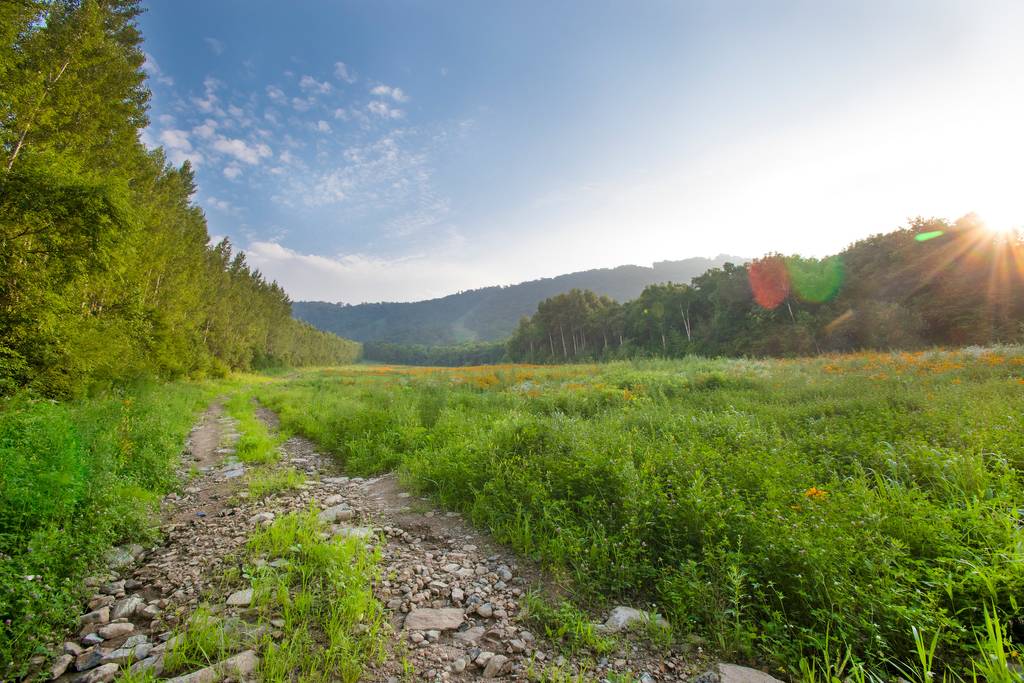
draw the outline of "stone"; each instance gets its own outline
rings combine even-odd
[[[484,668],[483,675],[486,678],[492,678],[500,676],[505,665],[508,661],[508,659],[505,655],[496,654],[487,660],[486,665]]]
[[[475,644],[483,637],[485,630],[483,626],[475,626],[463,631],[461,631],[454,634],[454,638],[459,641],[469,644]]]
[[[139,609],[145,606],[145,602],[139,597],[133,596],[121,600],[115,603],[111,611],[111,619],[117,620],[130,617]]]
[[[161,652],[140,661],[135,662],[130,669],[133,674],[141,674],[150,670],[156,676],[162,674],[164,666],[164,656]]]
[[[499,579],[505,582],[511,581],[513,575],[509,567],[505,565],[500,565],[496,571]]]
[[[72,641],[68,641],[63,644],[63,653],[72,655],[72,656],[76,657],[84,652],[84,648],[78,644]]]
[[[452,662],[451,666],[451,670],[455,673],[461,673],[465,670],[467,666],[467,662],[465,658],[461,658],[461,657]]]
[[[50,670],[50,676],[51,680],[59,678],[68,668],[75,659],[73,655],[65,653],[58,657],[54,662]]]
[[[110,620],[110,607],[103,607],[101,608],[83,615],[79,619],[79,623],[81,627],[88,624],[107,624]]]
[[[109,640],[130,634],[134,631],[135,627],[132,623],[123,622],[121,623],[111,623],[99,629],[98,634],[106,640]]]
[[[250,677],[257,667],[259,660],[254,650],[247,650],[217,664],[186,675],[180,676],[170,679],[168,683],[214,683],[228,676],[236,680],[244,680]]]
[[[524,641],[517,639],[513,639],[509,641],[509,646],[513,652],[517,653],[521,653],[525,651],[527,647]]]
[[[489,603],[484,603],[477,606],[476,613],[480,616],[484,618],[489,618],[493,616],[493,606]]]
[[[86,674],[77,678],[75,683],[108,683],[114,680],[120,668],[118,664],[114,663],[108,663],[90,671]]]
[[[332,494],[325,499],[324,503],[327,507],[331,507],[340,505],[343,501],[343,497],[339,494]]]
[[[253,524],[261,524],[268,523],[272,522],[275,518],[275,514],[272,512],[266,511],[268,512],[261,512],[254,515],[249,518],[249,522]]]
[[[664,619],[658,615],[652,615],[641,610],[625,606],[616,606],[611,612],[604,624],[600,625],[599,630],[606,633],[617,633],[634,625],[643,625],[649,622],[653,618],[656,624],[663,627],[669,626]]]
[[[86,635],[80,640],[82,644],[88,647],[96,645],[103,642],[103,638],[97,633],[93,632]]]
[[[75,670],[80,672],[89,670],[100,665],[103,659],[103,653],[99,647],[94,647],[80,654],[75,660]]]
[[[465,594],[463,590],[458,587],[454,587],[451,592],[451,598],[453,602],[457,603],[461,603],[465,598]]]
[[[116,596],[125,592],[125,581],[123,580],[103,584],[100,588],[100,592],[106,595]]]
[[[227,606],[242,607],[246,607],[251,603],[253,596],[253,592],[252,588],[247,588],[233,593],[229,596],[226,602]]]
[[[349,508],[345,505],[336,505],[326,509],[319,513],[318,518],[320,522],[329,524],[334,522],[351,520],[354,516],[354,511]]]
[[[367,527],[337,527],[333,533],[334,536],[349,537],[364,539],[370,539],[373,535],[373,530]]]
[[[690,683],[782,683],[778,679],[764,672],[747,667],[725,663],[719,663],[711,670],[691,679]]]
[[[457,608],[426,608],[414,610],[408,614],[405,621],[405,628],[411,631],[442,630],[451,630],[456,629],[463,623],[465,616],[462,610]]]

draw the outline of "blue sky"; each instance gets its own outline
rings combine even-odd
[[[197,168],[198,198],[215,236],[229,236],[269,278],[277,279],[294,298],[349,302],[422,299],[489,284],[505,284],[587,268],[727,253],[754,256],[770,251],[822,255],[920,214],[954,218],[972,210],[999,227],[1024,221],[1020,183],[1024,144],[1024,4],[1008,2],[660,2],[313,2],[150,0],[141,19],[153,98],[145,143],[163,146],[175,164],[189,158]]]

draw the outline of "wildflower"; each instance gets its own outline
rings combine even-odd
[[[824,499],[827,495],[827,491],[826,491],[815,486],[812,486],[804,492],[804,496],[809,499],[815,500],[819,500]]]

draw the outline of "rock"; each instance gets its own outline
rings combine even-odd
[[[689,683],[782,683],[777,678],[758,670],[733,664],[719,663],[711,670],[691,679]]]
[[[511,571],[508,566],[504,565],[500,565],[496,571],[499,579],[506,582],[511,581],[513,575]]]
[[[525,651],[527,647],[524,641],[517,639],[513,639],[509,641],[509,646],[514,653],[521,653]]]
[[[633,625],[644,625],[652,619],[652,614],[634,608],[623,606],[617,606],[611,612],[604,624],[600,626],[599,630],[606,633],[616,633]],[[664,619],[658,615],[654,615],[653,618],[659,626],[667,627],[668,625]]]
[[[168,683],[214,683],[224,677],[229,676],[237,680],[246,680],[255,670],[259,661],[254,650],[247,650],[217,664],[186,675],[180,676],[170,679]]]
[[[141,674],[150,670],[156,676],[162,674],[164,666],[164,655],[161,653],[149,657],[133,664],[130,669],[133,674]]]
[[[125,589],[125,583],[124,579],[119,581],[111,582],[104,584],[100,587],[100,592],[106,595],[117,596],[124,593]]]
[[[465,616],[462,610],[457,608],[426,608],[413,611],[408,614],[405,621],[405,628],[411,631],[442,630],[449,630],[456,629],[464,622]]]
[[[75,660],[75,670],[80,672],[92,669],[102,663],[103,657],[103,653],[99,647],[94,647],[80,654]]]
[[[249,522],[253,524],[261,524],[268,523],[272,522],[275,518],[275,514],[272,512],[261,512],[254,515],[249,518]]]
[[[115,603],[111,611],[111,619],[117,620],[130,617],[139,609],[145,606],[145,602],[139,597],[133,596],[121,600]]]
[[[483,673],[484,678],[492,678],[500,676],[505,665],[508,661],[508,658],[503,655],[497,654],[487,660]]]
[[[81,654],[85,650],[80,645],[72,641],[68,641],[63,644],[63,653],[73,655],[71,656],[76,657]]]
[[[333,494],[324,499],[324,504],[328,507],[332,507],[340,505],[343,501],[343,497],[339,494]]]
[[[101,608],[83,615],[79,619],[79,623],[81,627],[88,624],[107,624],[110,620],[110,607],[103,607]]]
[[[99,629],[98,634],[106,640],[112,639],[127,635],[133,632],[136,627],[131,623],[124,622],[120,623],[111,623]]]
[[[226,602],[227,606],[242,607],[246,607],[251,603],[253,596],[253,592],[252,588],[247,588],[233,593],[229,596]]]
[[[464,631],[458,632],[454,634],[454,638],[459,641],[472,645],[477,643],[484,634],[485,630],[483,626],[474,626]]]
[[[465,598],[465,594],[463,590],[457,587],[456,587],[451,590],[451,600],[456,603],[461,603]]]
[[[494,653],[487,651],[481,651],[477,656],[473,662],[479,667],[481,668],[485,668],[490,659],[496,655]]]
[[[465,658],[457,658],[451,665],[451,670],[455,673],[461,673],[465,670],[467,666],[467,662]]]
[[[54,662],[50,670],[50,676],[51,680],[59,678],[68,668],[75,659],[73,655],[65,653],[58,657]]]
[[[86,674],[77,678],[75,683],[108,683],[114,680],[119,670],[119,665],[115,663],[108,663],[90,671]]]
[[[120,546],[112,548],[104,555],[104,559],[109,568],[116,570],[123,569],[133,564],[137,556],[140,556],[144,551],[141,545],[135,544],[128,546]]]
[[[367,539],[373,537],[373,530],[367,527],[337,527],[333,532],[333,536],[352,537],[363,539]]]
[[[339,521],[346,521],[354,518],[354,511],[347,507],[346,505],[340,504],[328,508],[319,513],[318,518],[320,522],[329,524]]]
[[[81,638],[82,644],[88,647],[96,645],[103,642],[103,638],[96,633],[90,633]]]

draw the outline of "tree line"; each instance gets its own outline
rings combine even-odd
[[[501,363],[507,356],[506,342],[502,341],[492,342],[467,342],[462,344],[444,345],[402,344],[382,342],[363,342],[363,355],[366,360],[391,364],[447,367],[468,366]]]
[[[836,256],[820,259],[772,254],[743,265],[727,263],[693,279],[690,284],[667,283],[648,286],[637,299],[622,304],[587,290],[576,289],[542,301],[534,315],[522,318],[507,346],[508,360],[551,363],[649,356],[791,356],[870,349],[909,349],[933,346],[979,345],[1024,341],[1024,240],[1019,232],[1000,233],[990,230],[971,214],[953,223],[936,219],[916,219],[903,229],[858,241]]]
[[[358,358],[361,346],[293,319],[287,293],[250,267],[226,239],[211,246],[204,213],[192,200],[197,186],[188,162],[175,168],[160,149],[147,151],[138,136],[147,123],[148,99],[141,35],[135,21],[141,10],[138,0],[14,0],[0,5],[0,274],[0,395],[26,385],[48,395],[75,395],[92,387],[144,375],[167,377],[206,375],[276,365],[347,363]]]

